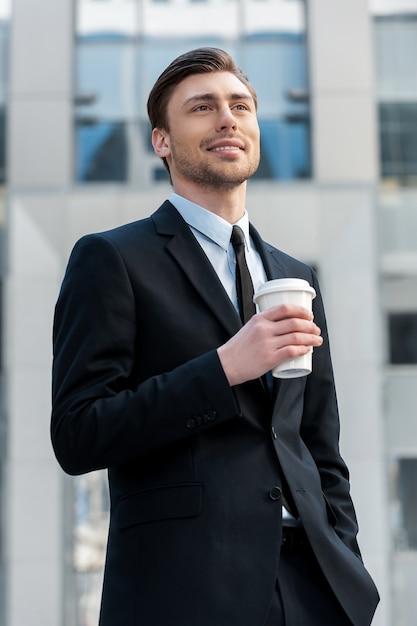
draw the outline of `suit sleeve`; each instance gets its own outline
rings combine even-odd
[[[137,353],[137,343],[136,302],[129,272],[122,256],[111,240],[101,235],[90,235],[80,240],[72,252],[56,306],[54,317],[51,438],[56,456],[65,472],[74,475],[137,461],[143,456],[237,415],[239,408],[234,394],[228,384],[215,349],[173,369],[137,383],[137,359],[146,357]]]
[[[334,517],[334,527],[336,532],[340,537],[355,553],[360,554],[356,539],[358,528],[356,516],[350,494],[350,486],[348,469],[340,453],[339,447],[340,425],[336,394],[326,321],[320,289],[316,278],[313,273],[313,285],[317,293],[313,306],[315,321],[322,330],[323,345],[313,353],[313,372],[307,378],[304,402],[304,411],[301,429],[301,435],[314,459],[320,475],[322,489],[331,513]]]

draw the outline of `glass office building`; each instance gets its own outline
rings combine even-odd
[[[51,334],[53,308],[70,250],[79,236],[146,216],[171,192],[164,168],[151,149],[145,99],[156,77],[174,56],[203,44],[223,48],[233,55],[258,91],[262,157],[261,168],[248,186],[248,209],[253,222],[270,242],[317,267],[329,322],[342,425],[341,448],[351,470],[352,491],[358,514],[362,553],[384,597],[374,621],[375,626],[414,626],[417,607],[413,584],[417,570],[417,514],[414,495],[417,483],[417,429],[415,425],[417,369],[417,210],[417,78],[414,61],[417,44],[417,1],[406,0],[316,0],[36,0],[15,0],[9,59],[1,53],[9,47],[0,20],[0,187],[7,167],[7,250],[4,267],[0,432],[0,626],[84,626],[97,623],[107,532],[109,502],[104,471],[74,478],[65,477],[54,459],[49,441]]]

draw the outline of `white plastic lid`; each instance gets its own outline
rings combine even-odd
[[[286,278],[282,279],[276,279],[268,281],[262,284],[254,296],[254,302],[261,296],[270,293],[278,291],[305,291],[312,294],[312,298],[316,297],[316,292],[306,280],[295,278]]]

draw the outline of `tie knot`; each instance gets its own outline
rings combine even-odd
[[[245,242],[244,235],[242,229],[238,226],[234,225],[233,228],[232,232],[231,239],[232,246],[236,249],[236,247],[244,246]]]

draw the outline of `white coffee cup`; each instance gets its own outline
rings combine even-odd
[[[272,280],[265,282],[257,291],[253,299],[261,312],[278,305],[289,303],[299,305],[307,309],[312,310],[312,299],[317,296],[315,291],[306,280],[294,278],[286,278]],[[295,378],[307,375],[312,372],[312,348],[307,354],[285,360],[272,371],[273,376],[279,378]]]

